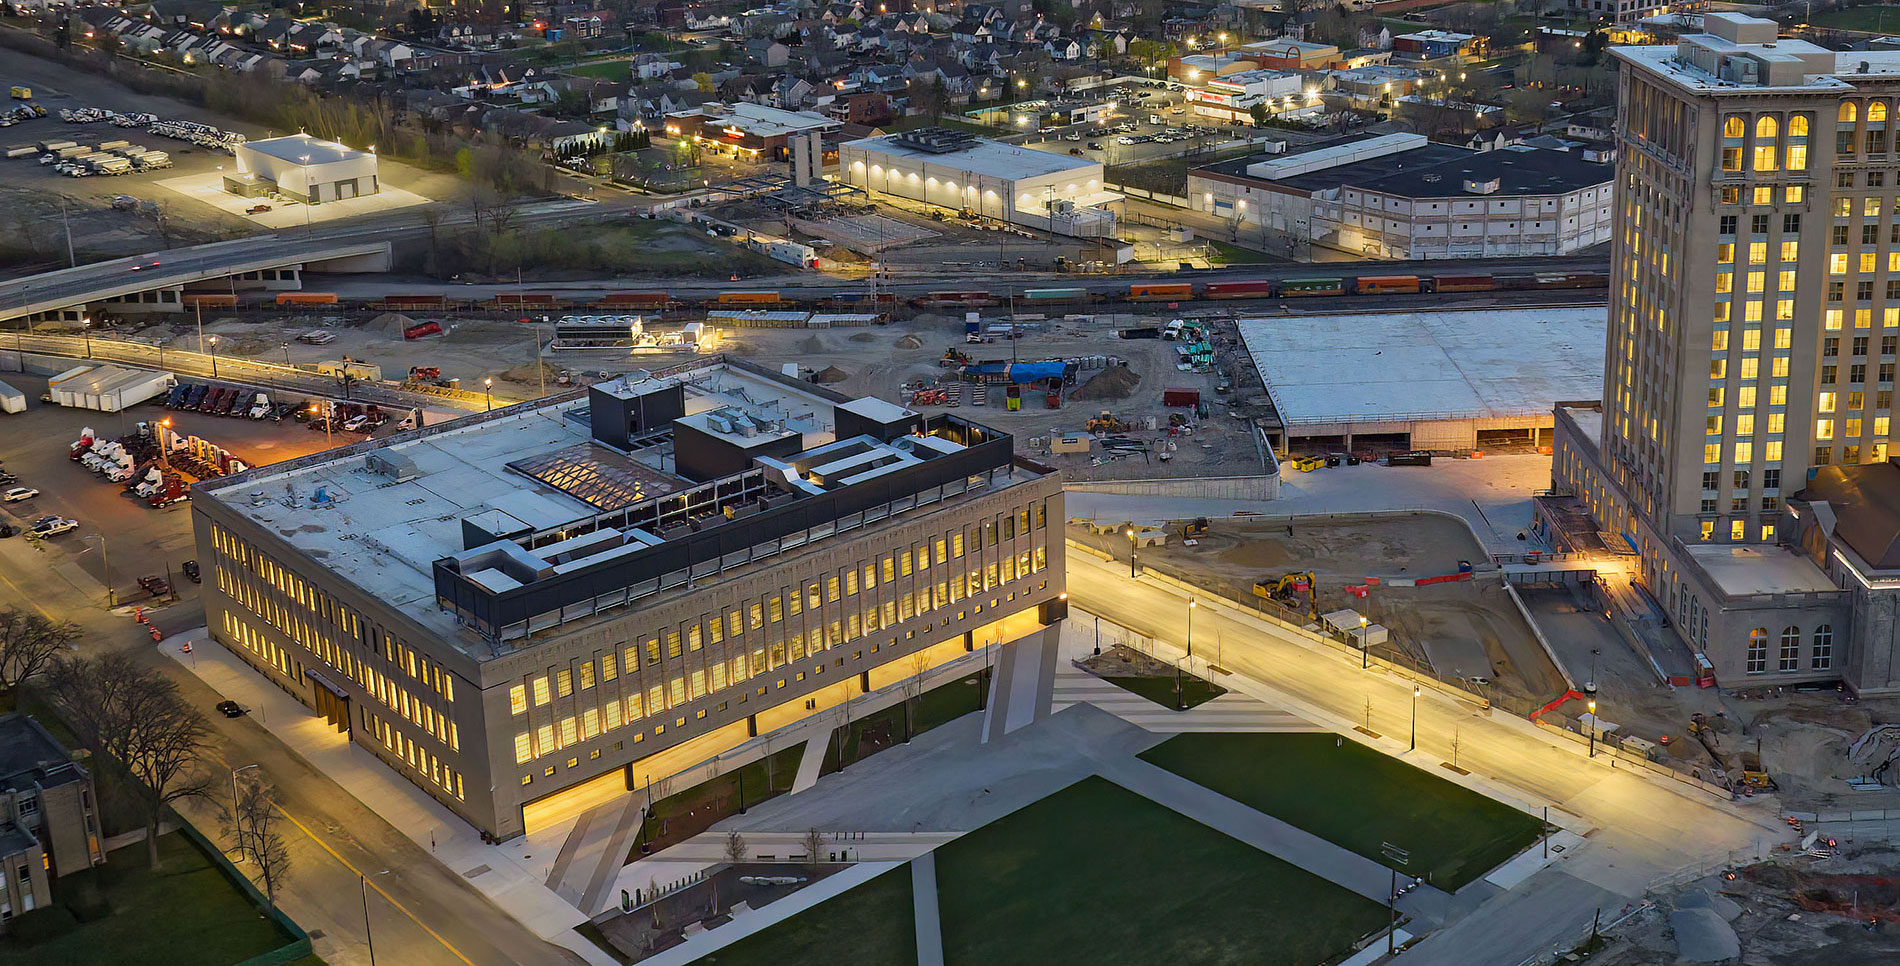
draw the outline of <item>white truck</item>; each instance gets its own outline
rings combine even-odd
[[[115,175],[129,173],[132,169],[132,162],[124,158],[113,155],[96,155],[86,158],[87,162],[96,173],[107,175]]]
[[[173,162],[165,152],[155,151],[148,151],[134,159],[134,163],[142,170],[173,167]]]
[[[272,405],[267,393],[259,392],[256,396],[255,400],[248,413],[249,419],[258,420],[266,418],[271,411]]]

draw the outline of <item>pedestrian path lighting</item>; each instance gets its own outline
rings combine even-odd
[[[1362,670],[1369,670],[1369,651],[1367,645],[1367,632],[1368,618],[1362,615],[1360,619],[1362,659]]]
[[[487,405],[487,409],[492,411],[492,378],[484,378],[484,388]]]
[[[1131,543],[1130,556],[1130,579],[1137,578],[1136,559],[1136,531],[1131,527],[1124,531]]]
[[[1594,758],[1594,750],[1597,728],[1596,711],[1597,705],[1595,699],[1590,699],[1587,704],[1590,719],[1588,724],[1589,734],[1589,750],[1588,757]]]
[[[1416,731],[1417,709],[1418,698],[1421,692],[1421,687],[1415,683],[1412,694],[1412,709],[1411,724],[1410,747],[1408,750],[1416,750]]]

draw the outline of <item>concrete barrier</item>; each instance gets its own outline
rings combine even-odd
[[[1064,486],[1067,491],[1168,497],[1172,498],[1271,501],[1279,496],[1279,476],[1219,477],[1212,478],[1115,480],[1099,481],[1067,481]]]

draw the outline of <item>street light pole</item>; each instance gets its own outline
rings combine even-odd
[[[1597,702],[1592,698],[1587,705],[1590,719],[1589,724],[1589,750],[1588,757],[1594,758],[1594,749],[1596,741],[1597,725],[1596,714]]]
[[[1131,541],[1130,560],[1130,576],[1132,580],[1137,577],[1136,548],[1136,532],[1132,527],[1124,531]]]
[[[217,356],[216,348],[218,340],[218,336],[214,335],[209,338],[209,344],[212,369],[212,374],[214,379],[218,377]]]
[[[116,607],[116,592],[112,579],[105,536],[101,534],[95,534],[85,539],[98,539],[101,552],[102,566],[104,573],[104,581],[108,596],[108,608]]]
[[[486,406],[487,410],[492,411],[492,378],[484,378],[484,388],[486,400]]]
[[[1415,684],[1412,696],[1412,706],[1411,727],[1410,746],[1408,750],[1416,750],[1416,734],[1417,704],[1421,689],[1419,685]]]
[[[1360,621],[1362,660],[1362,670],[1369,670],[1369,651],[1367,645],[1367,628],[1368,620],[1365,616],[1361,616]]]
[[[361,885],[366,937],[370,962],[370,966],[374,966],[375,962],[373,939],[373,932],[371,924],[367,878],[359,873],[359,880]]]

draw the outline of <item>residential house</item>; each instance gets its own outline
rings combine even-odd
[[[44,727],[24,714],[0,715],[0,932],[8,919],[52,903],[50,882],[106,862],[97,810],[97,792],[90,774]]]

